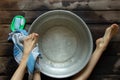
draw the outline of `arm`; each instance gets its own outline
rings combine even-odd
[[[37,70],[34,74],[34,76],[33,80],[41,80],[41,76],[39,71],[38,73]]]
[[[105,34],[102,38],[99,38],[96,42],[96,48],[94,52],[93,51],[93,55],[92,55],[90,60],[85,68],[79,73],[74,77],[73,78],[72,80],[87,80],[87,79],[90,75],[98,61],[101,56],[103,52],[106,48],[112,37],[117,33],[119,28],[117,24],[114,24],[112,25],[106,29]]]
[[[11,80],[22,80],[26,70],[26,66],[28,57],[27,55],[23,55],[23,57],[21,61],[19,66],[12,77]]]
[[[30,53],[32,49],[33,49],[38,38],[38,34],[34,33],[31,34],[24,39],[24,47],[23,56],[19,66],[13,75],[11,79],[12,80],[22,80],[24,76],[26,68],[26,66],[28,59]]]

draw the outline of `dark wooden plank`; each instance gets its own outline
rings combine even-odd
[[[1,77],[0,75],[0,80],[8,80],[8,76],[6,76],[2,75]]]
[[[6,58],[0,57],[0,74],[2,74],[6,72],[6,67],[8,60],[8,59],[9,58],[5,57]]]
[[[120,5],[119,0],[33,0],[35,1],[31,0],[1,0],[0,3],[0,10],[43,10],[47,9],[45,10],[52,9],[64,9],[73,10],[71,9],[80,10],[120,10]]]
[[[93,75],[95,76],[90,76],[88,80],[120,80],[120,75]],[[10,77],[8,76],[0,76],[0,80],[10,80]],[[47,76],[42,76],[42,80],[54,80],[52,79],[54,78],[45,77]],[[69,80],[71,79],[53,79],[55,80]],[[28,79],[23,79],[26,80]],[[27,77],[27,76],[26,75],[26,77]]]
[[[116,56],[120,55],[120,44],[119,46],[120,42],[110,42],[107,47],[103,54],[105,55],[103,56]]]
[[[10,33],[9,25],[8,25],[4,24],[6,25],[1,25],[0,30],[0,37],[1,35],[0,40],[0,50],[1,48],[0,52],[0,56],[10,56],[12,52],[13,48],[13,47],[12,43],[9,43],[7,39],[8,37],[9,31]],[[98,24],[88,24],[88,28],[89,27],[93,37],[94,42],[93,40],[94,46],[95,48],[95,40],[103,36],[105,31],[105,29],[110,25]],[[119,43],[120,45],[120,30],[119,32],[111,41],[106,51],[104,52],[108,53],[105,55],[115,55],[119,53],[120,52],[119,47],[120,49]],[[26,25],[26,30],[29,30],[27,29],[31,26],[30,25]]]
[[[14,16],[18,15],[22,15],[25,16],[25,17],[27,21],[27,23],[31,23],[40,15],[45,12],[47,11],[0,11],[0,23],[2,24],[9,23],[10,24]],[[3,15],[4,13],[4,17]]]
[[[102,74],[104,75],[92,75],[87,79],[90,80],[120,80],[120,75],[113,75],[115,74],[111,75],[106,75]]]
[[[13,52],[13,44],[11,43],[0,43],[0,56],[11,56]]]
[[[8,35],[11,31],[10,30],[9,25],[0,25],[0,42],[7,42]]]
[[[99,38],[103,36],[106,28],[111,25],[109,24],[87,24],[92,34],[93,38],[94,41]],[[10,30],[10,25],[6,24],[1,24],[0,27],[0,43],[4,42],[8,42],[7,37],[8,39],[8,35],[11,31]],[[119,43],[120,39],[120,29],[118,33],[111,41],[118,41]],[[30,26],[30,25],[27,24],[25,27],[26,30],[28,30]]]
[[[115,56],[120,55],[120,44],[119,46],[120,42],[113,42],[111,41],[108,46],[104,52],[104,56]],[[11,56],[13,52],[13,44],[11,43],[6,43],[8,42],[4,43],[0,43],[0,56]],[[96,45],[95,46],[95,41],[94,44],[94,49]]]
[[[13,58],[14,57],[0,57],[0,75],[9,75],[9,76],[13,74],[17,67],[17,64]]]
[[[73,12],[83,19],[86,23],[114,23],[115,22],[120,23],[120,14],[119,16],[120,12],[120,11],[71,11]],[[2,24],[9,23],[10,24],[12,20],[12,18],[16,15],[21,15],[25,16],[25,17],[27,21],[27,23],[31,23],[30,24],[39,16],[45,12],[48,12],[46,11],[0,11],[0,23]]]
[[[10,80],[12,76],[13,75],[0,75],[0,80]],[[28,80],[28,74],[25,74],[24,78],[22,79],[24,80]]]
[[[119,46],[120,42],[115,42],[117,41],[113,42],[115,41],[111,41],[104,52],[104,56],[115,56],[120,55],[120,44]],[[11,56],[13,52],[13,44],[9,42],[5,42],[7,43],[0,43],[0,56]],[[94,44],[94,49],[96,45],[95,46],[95,41],[93,42]]]
[[[93,39],[94,41],[103,36],[105,32],[105,30],[112,24],[87,24],[92,34]],[[116,36],[113,37],[111,41],[118,41],[119,43],[120,39],[120,28]],[[119,24],[118,23],[118,25],[119,25]]]
[[[119,11],[73,11],[73,12],[83,19],[86,23],[112,23],[116,22],[119,23],[120,14],[119,16],[118,13],[119,15]]]
[[[10,25],[8,24],[0,24],[0,43],[7,43],[8,41],[9,33],[11,32],[10,27]],[[27,31],[28,29],[30,26],[31,25],[26,25],[25,28]]]
[[[120,74],[120,60],[119,62],[120,58],[119,59],[120,56],[101,56],[101,57],[95,68],[96,69],[94,69],[92,74],[94,75],[94,74],[98,75],[102,75],[102,74],[106,75],[113,74]],[[7,72],[12,72],[16,69],[17,65],[17,64],[13,58],[14,57],[0,57],[0,64],[1,62],[0,67],[0,74],[6,74],[4,75],[10,74],[12,74]]]
[[[112,74],[110,75],[114,74],[118,74],[119,76],[120,72],[120,56],[106,56],[102,55],[100,59],[94,69],[92,73],[92,75],[104,75],[102,74],[107,75]]]
[[[91,78],[96,79],[96,76],[102,79],[108,79],[113,78],[111,79],[116,78],[116,79],[120,77],[117,76],[110,76],[113,75],[119,75],[120,73],[120,63],[118,63],[119,67],[115,68],[117,67],[115,66],[117,61],[119,58],[119,56],[110,56],[106,57],[102,56],[95,68],[92,73],[90,77]],[[17,65],[12,57],[0,57],[0,64],[1,62],[0,67],[0,75],[12,76],[12,75],[16,69],[17,67]],[[44,75],[43,78],[45,78],[46,79]],[[57,80],[56,78],[55,80]],[[101,76],[98,76],[99,75]]]

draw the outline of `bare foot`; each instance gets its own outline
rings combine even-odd
[[[107,28],[103,37],[98,39],[97,39],[96,43],[97,47],[105,49],[112,37],[117,34],[118,30],[119,30],[119,26],[116,24],[112,24],[111,26]]]
[[[114,24],[112,25],[106,29],[105,34],[102,38],[97,39],[96,44],[97,45],[95,50],[92,55],[91,58],[85,68],[75,76],[71,79],[74,80],[87,80],[93,70],[99,59],[103,52],[106,48],[112,37],[117,34],[119,28],[117,24]]]
[[[24,39],[24,54],[30,55],[29,54],[34,47],[38,39],[38,34],[37,33],[33,33],[29,35]]]

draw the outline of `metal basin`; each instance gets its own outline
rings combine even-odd
[[[52,10],[54,11],[49,11],[41,15],[34,21],[29,29],[29,33],[35,32],[39,34],[40,36],[38,43],[39,43],[39,47],[41,51],[42,55],[42,58],[38,59],[40,60],[39,64],[39,68],[41,72],[51,77],[59,78],[63,78],[71,76],[77,73],[83,69],[85,67],[89,60],[92,52],[93,47],[93,43],[91,34],[87,26],[83,20],[80,17],[69,11],[63,10]]]

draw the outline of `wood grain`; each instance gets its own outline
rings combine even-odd
[[[120,14],[119,16],[120,12],[120,11],[71,11],[73,12],[83,19],[86,23],[116,23],[114,22],[119,23],[120,23]],[[37,17],[46,12],[48,11],[0,11],[0,24],[10,24],[12,20],[15,15],[23,15],[26,19],[27,23],[31,24]]]
[[[0,75],[5,75],[9,76],[13,74],[16,69],[18,64],[16,63],[13,57],[0,57]]]
[[[88,26],[92,34],[92,35],[94,42],[99,38],[103,36],[106,28],[110,26],[110,24],[91,24],[87,23]],[[0,39],[0,43],[4,42],[4,43],[8,42],[8,36],[11,31],[10,29],[10,25],[8,24],[0,24],[0,37],[1,35]],[[111,41],[118,41],[119,43],[120,39],[120,29],[117,34]],[[30,29],[30,24],[26,24],[25,28],[28,32],[29,27]]]
[[[104,75],[91,75],[89,79],[87,80],[120,80],[120,75],[113,75],[115,74],[111,75],[106,75],[102,74]]]
[[[101,75],[98,77],[102,78],[105,77],[106,74],[106,79],[109,78],[111,77],[109,76],[110,75],[119,75],[120,72],[119,67],[117,67],[115,66],[120,56],[105,56],[107,57],[103,56],[102,56],[96,66],[91,75],[95,75],[94,76],[94,77],[92,76],[90,77],[93,78],[95,77],[95,79],[96,79],[96,76]],[[17,65],[12,57],[0,57],[0,63],[3,63],[1,64],[0,65],[0,74],[3,75],[8,75],[6,76],[11,75],[12,75],[17,67]],[[112,77],[111,78],[115,78],[115,76],[111,76]],[[118,65],[120,66],[120,62]]]
[[[1,0],[0,3],[0,10],[45,10],[60,9],[75,10],[120,10],[120,5],[119,0]]]
[[[8,80],[8,76],[0,76],[0,80]]]
[[[13,53],[13,44],[11,43],[0,43],[0,54],[1,58],[3,56],[11,56]]]
[[[120,42],[115,42],[117,41],[113,42],[115,41],[111,41],[106,49],[104,53],[106,54],[103,56],[115,56],[120,55],[120,45],[117,44],[120,44]],[[5,57],[10,56],[13,54],[13,44],[9,42],[10,43],[0,43],[0,50],[1,48],[0,53],[1,58],[2,57],[7,56]],[[94,48],[95,48],[96,44],[95,46],[95,41],[94,43]],[[93,50],[94,50],[94,49],[93,49]]]

